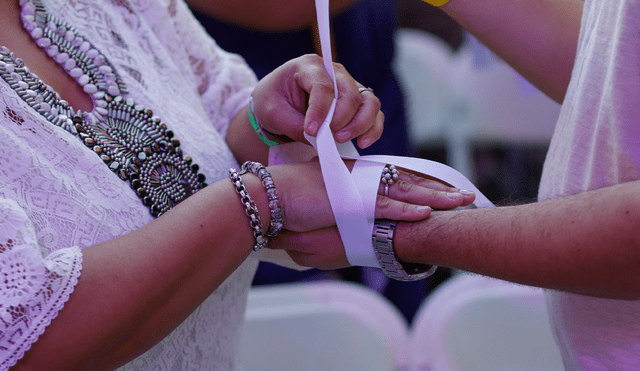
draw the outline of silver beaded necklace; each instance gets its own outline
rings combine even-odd
[[[125,85],[115,69],[103,54],[66,22],[48,14],[41,0],[20,0],[23,25],[40,47],[72,76],[92,99],[95,108],[90,112],[75,111],[59,94],[46,84],[6,47],[0,47],[0,75],[25,102],[50,122],[77,136],[103,160],[106,165],[124,181],[128,182],[153,215],[160,216],[178,203],[206,186],[204,175],[198,172],[198,167],[189,156],[183,156],[179,141],[163,122],[148,109],[126,98],[128,93]]]

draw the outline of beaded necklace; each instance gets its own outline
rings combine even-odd
[[[179,141],[163,122],[148,109],[126,98],[128,92],[120,76],[104,55],[67,23],[48,14],[40,0],[21,0],[22,9],[21,14],[23,25],[40,47],[72,76],[92,99],[95,108],[90,112],[76,111],[50,87],[46,84],[6,47],[0,47],[0,75],[27,104],[50,122],[77,136],[103,160],[106,165],[124,181],[128,182],[155,218],[161,215],[180,202],[206,186],[205,177],[189,156],[183,156]]]

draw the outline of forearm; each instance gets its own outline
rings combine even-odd
[[[57,317],[16,368],[57,370],[82,369],[98,370],[110,369],[129,361],[161,340],[180,323],[241,264],[250,252],[254,242],[249,222],[239,198],[231,182],[224,179],[202,190],[147,226],[116,239],[83,250],[83,270],[74,292]],[[263,225],[269,222],[269,216],[266,195],[257,177],[248,174],[243,179],[262,213]]]
[[[234,117],[231,121],[226,138],[227,145],[229,146],[238,162],[241,164],[246,161],[250,160],[259,162],[267,165],[269,153],[269,149],[254,130],[251,124],[248,116],[247,107],[243,107]]]
[[[583,2],[579,0],[452,0],[440,8],[448,14],[502,58],[542,91],[558,102],[562,103],[569,82],[574,62],[581,19]]]
[[[633,182],[554,200],[524,205],[487,209],[435,212],[425,221],[411,224],[403,223],[399,225],[396,239],[399,258],[403,261],[427,263],[456,268],[523,284],[601,297],[625,299],[636,299],[640,297],[640,237],[638,230],[640,223],[640,183]]]
[[[314,24],[316,17],[314,0],[298,0],[294,1],[286,0],[219,0],[215,1],[209,0],[187,0],[188,4],[195,9],[210,16],[247,27],[265,31],[282,31],[294,29],[307,28]],[[330,0],[330,7],[331,15],[336,14],[348,8],[360,0]]]

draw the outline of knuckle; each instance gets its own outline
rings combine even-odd
[[[342,64],[338,62],[334,62],[334,69],[338,72],[343,73],[347,73],[347,71],[343,64]]]
[[[323,79],[318,81],[315,84],[314,89],[318,89],[322,92],[321,93],[329,95],[333,95],[334,91],[334,89],[333,85],[331,81],[327,79]]]
[[[384,197],[378,196],[376,200],[376,207],[382,210],[385,210],[389,208],[391,203],[391,199],[387,197]]]
[[[397,184],[397,185],[401,192],[406,193],[411,193],[414,189],[416,187],[412,183],[404,181],[399,181]]]
[[[377,96],[372,100],[372,104],[373,104],[375,109],[379,112],[382,106],[381,102]]]
[[[272,122],[277,115],[279,111],[276,104],[270,100],[264,101],[260,109],[260,114],[259,112],[260,117],[259,121],[263,123]],[[258,115],[258,111],[254,114]]]
[[[316,54],[310,53],[308,54],[306,54],[300,57],[302,62],[305,63],[311,64],[314,63],[318,63],[322,62],[322,58]]]
[[[412,205],[405,203],[403,203],[402,206],[402,213],[405,214],[411,213],[411,212],[415,210],[415,209]]]
[[[352,91],[346,91],[342,92],[339,92],[339,98],[337,99],[341,99],[346,100],[346,102],[349,106],[358,107],[362,103],[363,99],[362,95],[360,93]]]
[[[427,196],[431,198],[436,200],[442,198],[443,195],[438,191],[430,188],[427,188],[426,191]]]

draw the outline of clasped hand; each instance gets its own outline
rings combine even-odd
[[[325,187],[319,163],[311,162],[281,165],[269,167],[279,192],[284,219],[284,227],[280,235],[269,242],[268,248],[286,250],[293,261],[299,265],[324,269],[334,269],[349,266]],[[399,179],[388,189],[388,196],[384,196],[384,186],[380,184],[376,202],[375,217],[404,221],[418,221],[429,217],[433,208],[438,209],[452,209],[457,207],[470,205],[475,199],[475,193],[457,189],[434,179],[399,169]],[[347,166],[351,168],[354,161],[348,161]]]
[[[274,249],[284,249],[297,264],[324,269],[344,268],[349,265],[339,234],[325,187],[319,163],[313,161],[268,167],[278,190],[284,218],[284,227],[279,236],[271,240],[266,247]],[[321,58],[315,55],[307,55],[286,63],[264,78],[256,87],[252,95],[255,103],[255,114],[264,129],[273,134],[306,143],[304,132],[314,137],[328,112],[334,97],[333,83],[325,70]],[[374,217],[405,221],[418,221],[428,217],[433,209],[450,209],[471,204],[476,197],[472,192],[462,191],[434,179],[400,169],[399,178],[388,190],[388,195],[384,195],[384,186],[380,184]],[[340,143],[356,138],[359,147],[364,148],[379,139],[383,128],[384,116],[380,109],[380,101],[372,91],[359,92],[363,86],[353,79],[339,63],[334,65],[339,94],[333,119],[330,127],[336,141]],[[351,168],[354,161],[348,161],[347,166]]]

